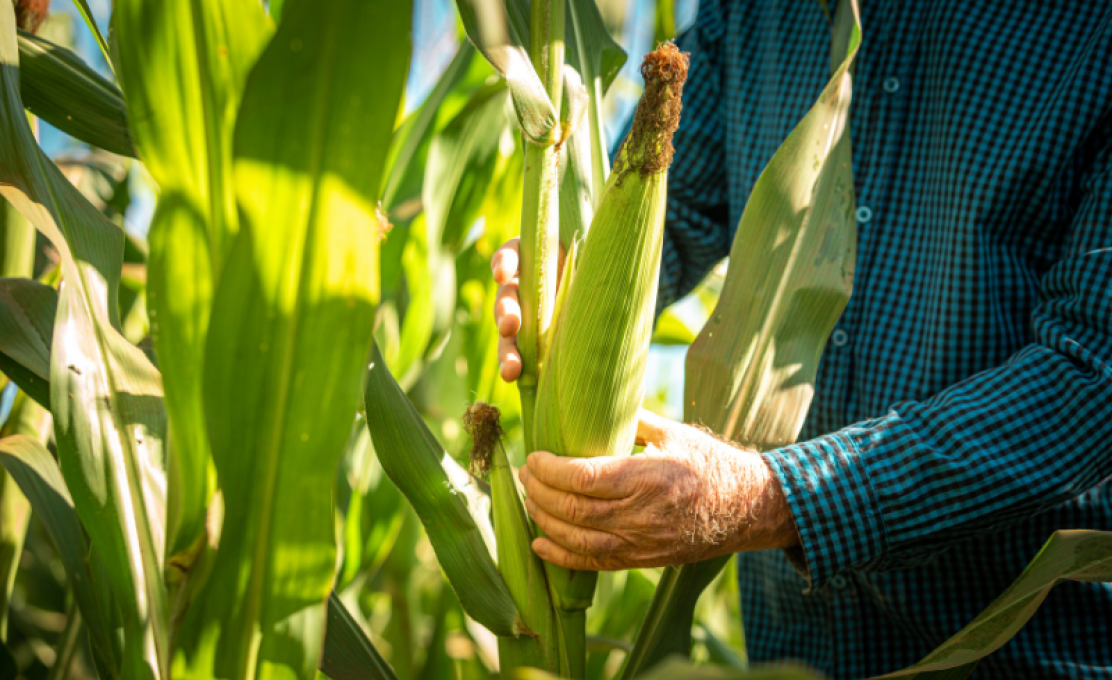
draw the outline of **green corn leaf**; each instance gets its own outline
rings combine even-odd
[[[509,133],[505,112],[505,88],[500,82],[478,89],[456,115],[440,130],[432,136],[427,158],[422,193],[425,212],[417,217],[409,227],[407,240],[401,254],[401,264],[405,275],[408,300],[401,326],[401,336],[397,354],[390,357],[390,367],[408,391],[421,375],[427,351],[444,338],[451,325],[455,308],[455,252],[461,247],[470,227],[479,215],[498,166],[500,141]]]
[[[609,174],[609,148],[605,135],[602,106],[603,97],[627,59],[626,53],[614,40],[607,30],[594,0],[567,0],[567,11],[568,49],[566,54],[569,63],[580,75],[588,96],[587,123],[586,135],[582,130],[572,136],[574,143],[588,151],[582,157],[590,159],[590,170],[592,206],[598,203]],[[589,217],[585,222],[590,223]]]
[[[383,469],[407,498],[422,521],[441,567],[467,613],[497,635],[514,636],[517,611],[512,598],[494,562],[495,542],[489,516],[490,501],[482,494],[472,477],[445,452],[387,369],[376,346],[373,350],[364,388],[367,423]]]
[[[71,136],[108,151],[125,156],[136,156],[128,122],[128,112],[120,90],[111,82],[103,77],[72,52],[45,39],[20,30],[18,36],[21,67],[21,92],[25,107],[32,113]]]
[[[651,343],[661,345],[689,345],[696,339],[697,335],[670,307],[660,315],[653,332]]]
[[[906,669],[880,677],[944,678],[948,680],[964,677],[978,661],[999,648],[1015,636],[1043,602],[1053,586],[1064,580],[1099,582],[1112,582],[1112,532],[1077,530],[1061,530],[1054,533],[1033,560],[1007,590],[969,624],[916,664]]]
[[[0,439],[0,463],[16,482],[30,502],[34,512],[50,534],[69,579],[70,585],[85,622],[97,667],[103,678],[120,678],[118,650],[113,640],[114,632],[108,625],[109,619],[106,609],[109,603],[104,602],[93,584],[88,563],[89,549],[71,497],[58,466],[48,450],[36,439],[23,435],[15,435]]]
[[[11,379],[34,400],[46,408],[50,407],[50,347],[55,316],[58,304],[58,295],[53,288],[30,279],[18,278],[0,278],[0,370]]]
[[[101,51],[107,63],[111,66],[112,60],[108,44],[96,23],[91,10],[86,0],[74,0],[74,5],[78,10],[90,31],[94,36]]]
[[[204,529],[204,515],[210,494],[211,451],[205,429],[202,396],[204,350],[214,290],[238,224],[232,176],[232,141],[235,119],[247,74],[273,29],[258,0],[118,0],[112,19],[119,46],[118,72],[126,93],[139,154],[160,189],[160,198],[150,226],[150,256],[147,293],[152,337],[164,376],[167,409],[173,426],[168,485],[168,553],[173,555],[187,549]]]
[[[331,501],[334,476],[360,396],[361,379],[370,345],[376,298],[377,252],[384,225],[376,210],[386,154],[403,90],[408,62],[411,4],[336,0],[326,3],[292,0],[283,6],[284,20],[248,78],[235,128],[235,183],[241,226],[218,282],[205,351],[204,386],[205,419],[223,497],[224,517],[219,550],[201,598],[188,613],[181,644],[183,673],[241,678],[313,677],[320,657],[337,553]]]
[[[441,243],[450,250],[456,251],[476,218],[492,183],[499,154],[499,145],[505,135],[510,134],[505,113],[505,85],[496,83],[476,92],[461,111],[440,131],[432,138],[426,162],[422,197],[430,243]]]
[[[320,671],[332,680],[397,680],[395,673],[388,663],[380,655],[357,622],[351,615],[337,595],[333,592],[328,598],[327,633],[320,665]]]
[[[855,255],[854,197],[848,129],[852,63],[860,42],[860,24],[856,2],[841,4],[832,38],[832,77],[817,102],[774,155],[756,183],[739,224],[721,297],[712,315],[689,350],[686,365],[684,421],[703,424],[728,438],[762,448],[772,448],[795,441],[808,408],[819,358],[828,336],[850,296]],[[693,611],[700,594],[730,558],[723,557],[666,571],[623,674],[624,680],[636,677],[671,653],[690,654]]]
[[[77,511],[100,554],[125,625],[121,673],[137,679],[166,676],[168,644],[166,596],[162,580],[164,536],[164,472],[163,445],[165,426],[159,375],[143,353],[125,340],[118,332],[117,296],[124,242],[123,233],[85,199],[38,148],[27,122],[20,97],[18,49],[14,15],[10,4],[0,3],[0,139],[0,193],[52,242],[59,255],[64,280],[55,320],[50,371],[51,397],[59,459]]]
[[[460,90],[468,92],[475,87],[474,81],[482,82],[490,72],[490,66],[480,69],[474,68],[475,48],[469,41],[462,41],[455,56],[441,75],[433,89],[421,104],[395,132],[387,163],[390,170],[386,177],[382,194],[383,207],[388,213],[392,213],[397,203],[412,197],[404,192],[404,187],[414,178],[419,191],[424,166],[421,161],[425,156],[432,137],[438,128],[438,122],[445,114],[454,115],[458,109],[451,100],[461,94]]]
[[[16,209],[4,200],[0,199],[0,277],[20,277],[27,278],[33,276],[35,252],[36,229]]]
[[[340,467],[335,498],[337,511],[343,515],[343,563],[336,582],[336,590],[342,591],[355,582],[357,578],[372,579],[396,544],[404,517],[404,500],[394,485],[387,480],[376,455],[363,417],[359,416],[353,425]]]
[[[528,51],[527,9],[525,3],[517,0],[508,3],[508,8],[495,0],[456,0],[460,18],[471,41],[505,79],[523,132],[535,144],[550,145],[562,140],[565,135],[561,127],[557,111],[531,61]]]
[[[0,589],[0,640],[8,640],[8,627],[12,596],[31,513],[30,504],[14,479],[5,470],[0,470]],[[33,401],[24,393],[17,393],[13,401],[7,418],[0,430],[0,439],[15,435],[24,435],[42,442],[41,431],[49,428],[49,421],[43,408]]]

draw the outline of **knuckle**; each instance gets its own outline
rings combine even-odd
[[[573,476],[572,482],[576,489],[587,491],[593,491],[598,481],[598,472],[596,468],[588,463],[584,462],[583,464],[579,465]]]
[[[597,546],[588,532],[578,530],[573,533],[571,537],[573,549],[581,554],[588,555],[594,555],[600,552]]]
[[[563,513],[569,522],[576,525],[582,519],[583,511],[583,507],[576,497],[568,494],[563,502],[562,509]]]

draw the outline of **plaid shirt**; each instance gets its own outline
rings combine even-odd
[[[1106,1],[862,0],[864,44],[856,66],[851,121],[859,238],[855,291],[822,356],[812,408],[799,443],[764,454],[782,484],[799,530],[808,578],[802,577],[779,550],[739,555],[739,581],[749,654],[755,660],[798,658],[837,678],[865,678],[913,664],[969,622],[1011,583],[1055,529],[1112,529],[1112,53],[1112,5]],[[756,1],[702,0],[696,25],[680,39],[692,62],[671,176],[660,306],[683,296],[726,254],[750,189],[773,153],[813,103],[829,77],[829,26],[815,0]],[[974,678],[1112,678],[1112,586],[1070,582],[1057,586],[1021,634],[981,664]]]

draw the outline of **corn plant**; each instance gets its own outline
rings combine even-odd
[[[15,326],[26,348],[4,354],[31,374],[5,369],[32,393],[46,384],[59,463],[32,436],[6,438],[5,463],[51,531],[67,569],[101,677],[313,677],[321,661],[336,559],[331,500],[333,474],[357,406],[378,295],[377,248],[388,226],[376,207],[407,66],[410,4],[289,2],[280,26],[257,2],[122,2],[115,5],[116,67],[126,96],[65,53],[16,32],[12,5],[0,2],[2,194],[53,246],[60,256],[62,283],[56,298],[34,289],[12,291],[10,308],[25,312]],[[48,117],[63,111],[93,127],[93,134],[74,124],[69,131],[120,152],[136,151],[162,190],[151,230],[150,317],[159,367],[121,335],[117,294],[122,268],[124,234],[85,199],[39,149],[30,131],[21,96],[21,55],[27,55],[36,110]],[[389,30],[395,44],[370,61],[362,38],[374,28]],[[45,309],[53,330],[35,321]],[[126,100],[126,127],[117,127]]]
[[[17,28],[10,4],[0,4],[0,371],[21,389],[0,436],[0,582],[8,599],[32,511],[53,540],[71,593],[50,677],[64,677],[85,637],[100,678],[314,678],[319,670],[332,679],[465,675],[604,677],[595,645],[628,650],[621,677],[810,677],[801,671],[696,670],[664,656],[690,653],[696,601],[726,560],[664,570],[643,622],[636,607],[596,612],[597,634],[616,638],[636,633],[633,643],[587,637],[588,608],[614,591],[646,602],[653,584],[635,572],[616,580],[546,565],[529,548],[537,530],[525,514],[507,448],[550,450],[562,455],[630,454],[652,324],[671,133],[678,121],[685,62],[674,46],[664,44],[644,62],[645,94],[611,172],[600,103],[624,59],[592,0],[458,1],[459,17],[469,37],[422,106],[402,118],[411,4],[355,1],[117,0],[112,50],[82,0],[75,1],[122,89],[55,44]],[[855,242],[848,125],[852,62],[860,39],[856,2],[841,3],[832,30],[831,83],[762,173],[743,215],[718,304],[688,352],[685,418],[762,449],[797,437],[821,348],[849,293]],[[1062,532],[991,610],[906,674],[951,670],[962,674],[1016,632],[1057,579],[1108,579],[1107,534]],[[37,146],[28,111],[94,146],[141,160],[160,190],[147,248],[126,236]],[[399,584],[413,576],[421,522],[450,590],[437,594],[430,651],[418,670],[412,632],[400,626],[382,639],[394,649],[389,664],[368,637],[364,597],[386,582],[398,611],[411,607]],[[519,405],[498,377],[487,261],[494,247],[517,231],[522,236],[523,371]],[[477,623],[497,637],[491,657],[465,665],[444,656],[448,621]],[[485,483],[455,460],[463,430],[443,405],[473,397],[502,405],[472,404],[464,418]],[[33,280],[36,231],[51,242],[58,263]],[[738,660],[706,638],[711,657],[741,666]],[[559,244],[570,252],[560,282],[555,264]]]
[[[647,86],[633,126],[601,191],[592,172],[606,173],[604,146],[593,141],[601,135],[575,131],[582,115],[584,92],[576,69],[561,65],[565,44],[583,46],[584,22],[564,18],[586,16],[587,3],[533,2],[527,17],[523,5],[509,1],[504,9],[460,2],[461,17],[478,48],[506,78],[524,141],[525,162],[519,294],[524,318],[518,340],[523,366],[519,382],[525,450],[544,448],[563,455],[624,455],[631,450],[652,323],[663,221],[664,189],[686,64],[674,46],[663,46],[642,65]],[[470,479],[441,455],[435,439],[427,435],[419,445],[395,413],[405,400],[385,369],[372,368],[366,391],[368,423],[385,468],[419,510],[446,573],[464,602],[479,595],[474,580],[483,580],[482,610],[476,605],[468,611],[504,639],[500,644],[503,671],[523,665],[580,678],[585,674],[585,612],[593,598],[596,577],[543,564],[527,548],[537,530],[528,523],[501,448],[484,442],[499,437],[476,430],[476,448],[491,456],[493,527],[482,504],[466,500]],[[830,304],[811,313],[809,336],[793,345],[813,376],[818,354],[848,295],[853,249],[852,196],[845,123],[849,100],[849,68],[859,39],[855,5],[842,11],[832,58],[834,74],[825,97],[795,133],[809,143],[826,131],[817,167],[794,177],[793,196],[811,211],[771,196],[783,173],[799,170],[791,139],[757,191],[743,224],[758,238],[770,238],[774,227],[789,227],[803,252],[821,247],[824,232],[833,232],[836,244],[827,267],[792,267],[815,258],[775,259],[741,282],[728,280],[730,305],[737,295],[763,295],[774,307],[727,325],[718,349],[705,352],[745,376],[733,389],[753,412],[765,408],[763,421],[785,442],[796,436],[808,398],[767,368],[785,332],[783,320],[799,289],[818,286],[827,290]],[[695,599],[723,564],[719,559],[677,582],[667,573],[624,673],[630,677],[654,664],[666,650],[687,651]],[[444,503],[450,504],[472,538],[462,551],[459,531],[443,531]],[[759,438],[717,424],[723,413],[687,414],[735,437]],[[570,251],[560,287],[556,280],[556,253],[561,234]],[[755,344],[742,363],[727,353],[746,337]],[[421,447],[424,455],[393,461],[388,451]],[[435,499],[430,474],[455,490]],[[560,182],[557,148],[567,144],[565,176]],[[576,140],[586,141],[593,160],[573,149]],[[560,212],[565,205],[579,206],[584,195],[586,209]],[[496,568],[502,580],[480,575],[479,564],[488,574]],[[579,53],[579,66],[587,62],[588,48]],[[714,323],[721,324],[726,312],[716,312]],[[588,230],[582,218],[594,214]]]

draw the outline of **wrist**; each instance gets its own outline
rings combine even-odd
[[[687,497],[694,499],[688,510],[689,523],[683,528],[687,542],[703,545],[708,557],[731,553],[772,548],[788,548],[799,544],[799,535],[779,481],[760,454],[721,439],[701,429],[701,435],[688,439],[688,445],[695,449],[693,458],[702,468],[700,488]]]

